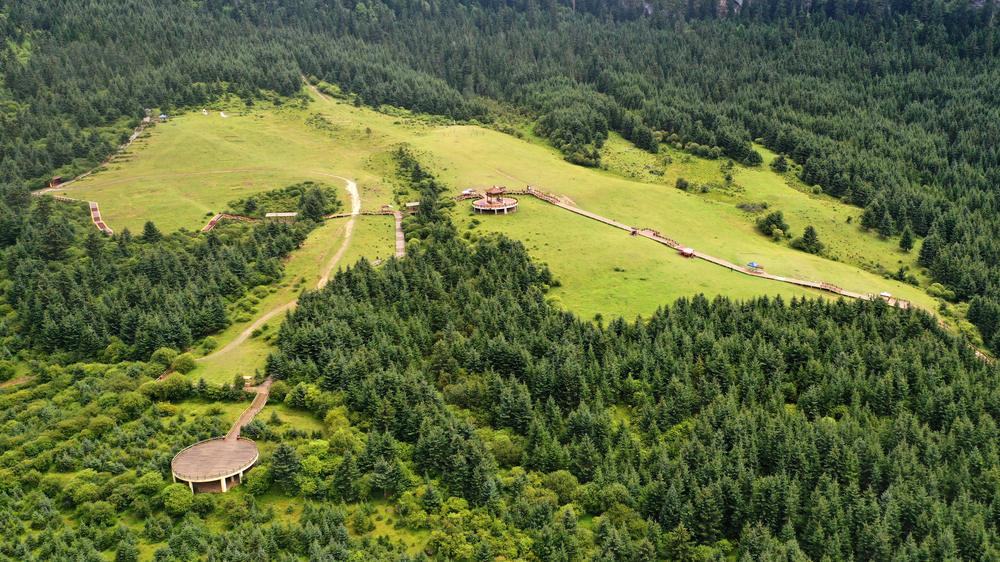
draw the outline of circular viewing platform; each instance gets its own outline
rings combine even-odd
[[[483,213],[506,214],[517,210],[518,202],[517,198],[507,197],[493,197],[491,198],[484,198],[473,201],[472,205],[477,212]]]
[[[259,458],[258,448],[252,440],[244,438],[226,439],[221,437],[196,443],[178,452],[173,459],[171,465],[174,481],[188,484],[193,492],[225,492],[233,485],[240,483],[245,472],[252,468]]]

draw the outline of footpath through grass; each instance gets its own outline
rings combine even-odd
[[[480,225],[471,230],[475,233],[496,230],[523,241],[533,258],[548,265],[554,276],[563,285],[550,289],[550,299],[589,320],[599,313],[605,317],[647,315],[666,303],[698,293],[710,295],[723,294],[735,299],[749,299],[763,294],[780,295],[786,298],[819,295],[823,293],[794,285],[778,283],[729,271],[699,259],[682,258],[666,246],[642,237],[632,237],[625,231],[608,226],[529,197],[521,197],[518,213],[505,216],[474,215],[462,206],[458,222],[466,229],[478,220]]]

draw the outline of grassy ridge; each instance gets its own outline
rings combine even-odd
[[[877,272],[914,264],[916,251],[903,255],[893,241],[860,231],[854,219],[861,210],[813,193],[790,174],[778,175],[767,167],[722,169],[722,161],[697,158],[666,146],[657,156],[635,149],[615,134],[603,148],[604,171],[567,164],[558,153],[529,134],[523,140],[478,126],[443,126],[400,111],[387,115],[339,101],[314,99],[309,105],[289,104],[279,107],[231,108],[227,120],[216,112],[184,114],[153,129],[151,136],[138,142],[123,161],[78,184],[77,196],[99,201],[112,228],[138,228],[148,218],[165,228],[198,228],[230,200],[329,173],[357,178],[365,210],[411,198],[409,194],[396,196],[388,152],[405,142],[455,190],[501,184],[519,188],[529,184],[570,197],[580,207],[627,223],[654,228],[690,246],[735,263],[760,262],[773,274],[829,282],[860,293],[888,292],[933,310],[938,303],[918,288],[884,278]],[[762,294],[791,296],[816,293],[789,285],[750,278],[708,264],[679,259],[671,251],[560,210],[528,200],[516,217],[481,217],[477,232],[495,230],[523,240],[536,258],[547,263],[564,286],[552,290],[552,296],[584,317],[645,314],[678,297],[699,292],[743,298]],[[795,236],[811,223],[837,261],[807,254],[758,234],[754,227],[755,216],[736,207],[743,202],[767,203],[770,210],[783,210]],[[390,238],[350,248],[341,263],[347,266],[363,254],[370,259],[389,256]],[[682,192],[673,186],[679,176],[695,185],[710,184],[709,192]],[[322,259],[305,249],[297,252],[289,265]],[[456,214],[460,222],[469,222],[468,203],[459,203]],[[221,346],[238,331],[236,325],[218,338]],[[226,372],[246,367],[227,362]],[[220,170],[260,170],[209,174]],[[391,223],[379,228],[391,235]],[[775,156],[765,151],[766,163]],[[266,303],[253,307],[264,312]]]

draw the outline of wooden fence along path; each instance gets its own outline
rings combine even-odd
[[[201,230],[203,232],[211,231],[220,220],[233,220],[247,222],[259,222],[261,219],[237,215],[234,215],[222,213],[214,216]]]
[[[533,189],[507,190],[506,193],[516,195],[528,195],[580,215],[629,232],[636,236],[644,237],[678,250],[683,247],[680,243],[652,229],[634,227],[584,210],[564,202],[556,196]],[[725,260],[697,251],[692,251],[691,256],[704,260],[739,273],[819,290],[827,291],[850,298],[866,300],[874,300],[880,298],[876,295],[859,293],[848,291],[829,283],[804,280],[774,275],[731,263]],[[890,305],[905,309],[910,307],[909,301],[889,297],[885,299]],[[456,201],[482,198],[481,193],[467,192],[455,197]]]
[[[98,203],[92,201],[88,201],[89,208],[92,220],[96,227],[104,233],[110,236],[114,234],[114,232],[102,219]],[[71,202],[78,202],[83,200],[62,196],[52,196],[55,200]],[[39,195],[41,192],[37,192],[32,195]]]

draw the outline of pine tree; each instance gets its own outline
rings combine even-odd
[[[358,500],[357,488],[355,483],[361,475],[355,459],[352,453],[347,452],[334,473],[333,480],[333,487],[339,495],[341,500],[347,503],[352,503]]]
[[[89,231],[84,243],[84,246],[87,256],[96,261],[101,255],[104,245],[104,237],[95,228]]]
[[[925,238],[919,252],[918,259],[918,263],[925,267],[931,267],[934,263],[942,247],[942,240],[932,228],[932,232]]]
[[[286,443],[282,443],[277,448],[272,457],[271,470],[273,481],[282,487],[286,493],[292,494],[297,490],[297,479],[301,470],[301,464],[299,456],[295,449]]]
[[[895,223],[888,210],[884,210],[878,222],[877,229],[881,236],[886,238],[892,236],[895,232]]]
[[[142,238],[144,242],[151,243],[155,243],[162,239],[162,235],[155,225],[152,221],[146,221],[143,228]]]
[[[778,173],[782,173],[788,171],[788,164],[787,160],[784,155],[780,154],[772,161],[771,166],[774,171]]]
[[[324,211],[327,203],[325,194],[318,188],[312,187],[305,192],[302,196],[299,203],[299,212],[301,217],[313,221],[319,222],[323,221]]]
[[[901,237],[899,243],[899,247],[905,252],[909,252],[913,248],[914,244],[914,235],[912,230],[908,224],[902,232]]]
[[[436,486],[428,479],[425,484],[425,491],[421,499],[421,503],[424,509],[430,513],[436,512],[442,504],[442,497]]]

